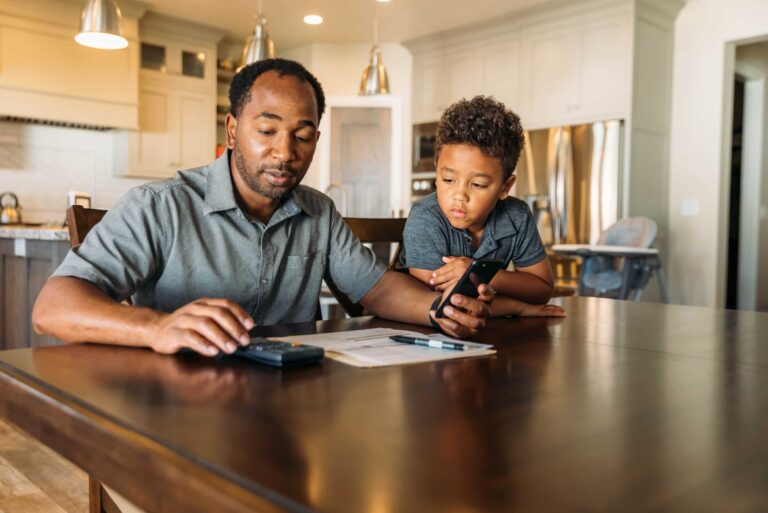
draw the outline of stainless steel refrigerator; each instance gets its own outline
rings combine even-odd
[[[534,214],[541,237],[546,246],[561,243],[595,243],[603,230],[619,220],[620,209],[622,166],[622,138],[623,122],[619,120],[609,120],[589,124],[565,126],[526,132],[526,145],[516,170],[517,178],[515,195],[528,202]]]

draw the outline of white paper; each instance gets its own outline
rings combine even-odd
[[[432,361],[495,354],[492,345],[476,343],[452,338],[441,334],[424,334],[416,332],[386,328],[375,328],[361,330],[286,337],[274,337],[280,340],[295,342],[324,348],[327,357],[360,367],[376,367]],[[423,338],[430,338],[459,343],[469,348],[463,351],[446,349],[439,349],[416,345],[395,342],[388,338],[393,335],[402,335]]]

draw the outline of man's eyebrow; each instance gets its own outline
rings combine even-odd
[[[260,113],[255,117],[257,119],[261,117],[265,117],[265,118],[277,120],[283,120],[281,119],[283,118],[276,114],[266,111],[264,111]]]
[[[254,118],[257,119],[263,117],[269,119],[283,121],[282,117],[274,113],[266,111],[260,113]],[[316,124],[313,120],[305,119],[307,120],[302,120],[297,123],[301,126],[309,126],[316,129]]]

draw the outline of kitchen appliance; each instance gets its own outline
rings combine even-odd
[[[417,124],[413,126],[413,165],[411,179],[411,192],[412,204],[435,191],[435,182],[436,178],[435,163],[435,143],[436,139],[437,123],[433,122],[431,123]]]
[[[0,224],[21,224],[21,208],[17,196],[11,192],[5,192],[0,195]]]
[[[515,195],[527,201],[534,215],[540,235],[546,247],[559,243],[580,244],[595,244],[604,230],[618,221],[620,214],[620,193],[623,159],[622,154],[623,124],[622,120],[607,120],[583,125],[565,126],[526,132],[526,146],[516,169],[517,178]]]

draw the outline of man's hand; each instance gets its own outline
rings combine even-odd
[[[186,305],[169,314],[163,315],[157,321],[147,344],[158,353],[174,353],[185,347],[207,356],[214,356],[222,352],[230,354],[236,350],[238,345],[246,345],[251,341],[247,331],[254,327],[255,323],[248,313],[236,303],[229,300],[221,299],[202,298]]]
[[[476,335],[485,325],[490,313],[489,305],[495,296],[495,291],[486,284],[482,284],[477,288],[480,294],[477,299],[458,294],[451,296],[451,306],[446,306],[443,310],[445,317],[441,318],[435,318],[436,310],[431,310],[429,314],[441,327],[446,334],[460,338],[464,338]],[[447,296],[448,290],[443,293],[443,300]]]
[[[436,290],[443,291],[451,288],[456,281],[460,278],[471,264],[473,259],[466,257],[460,257],[446,256],[441,258],[446,264],[434,271],[430,280],[430,283]]]

